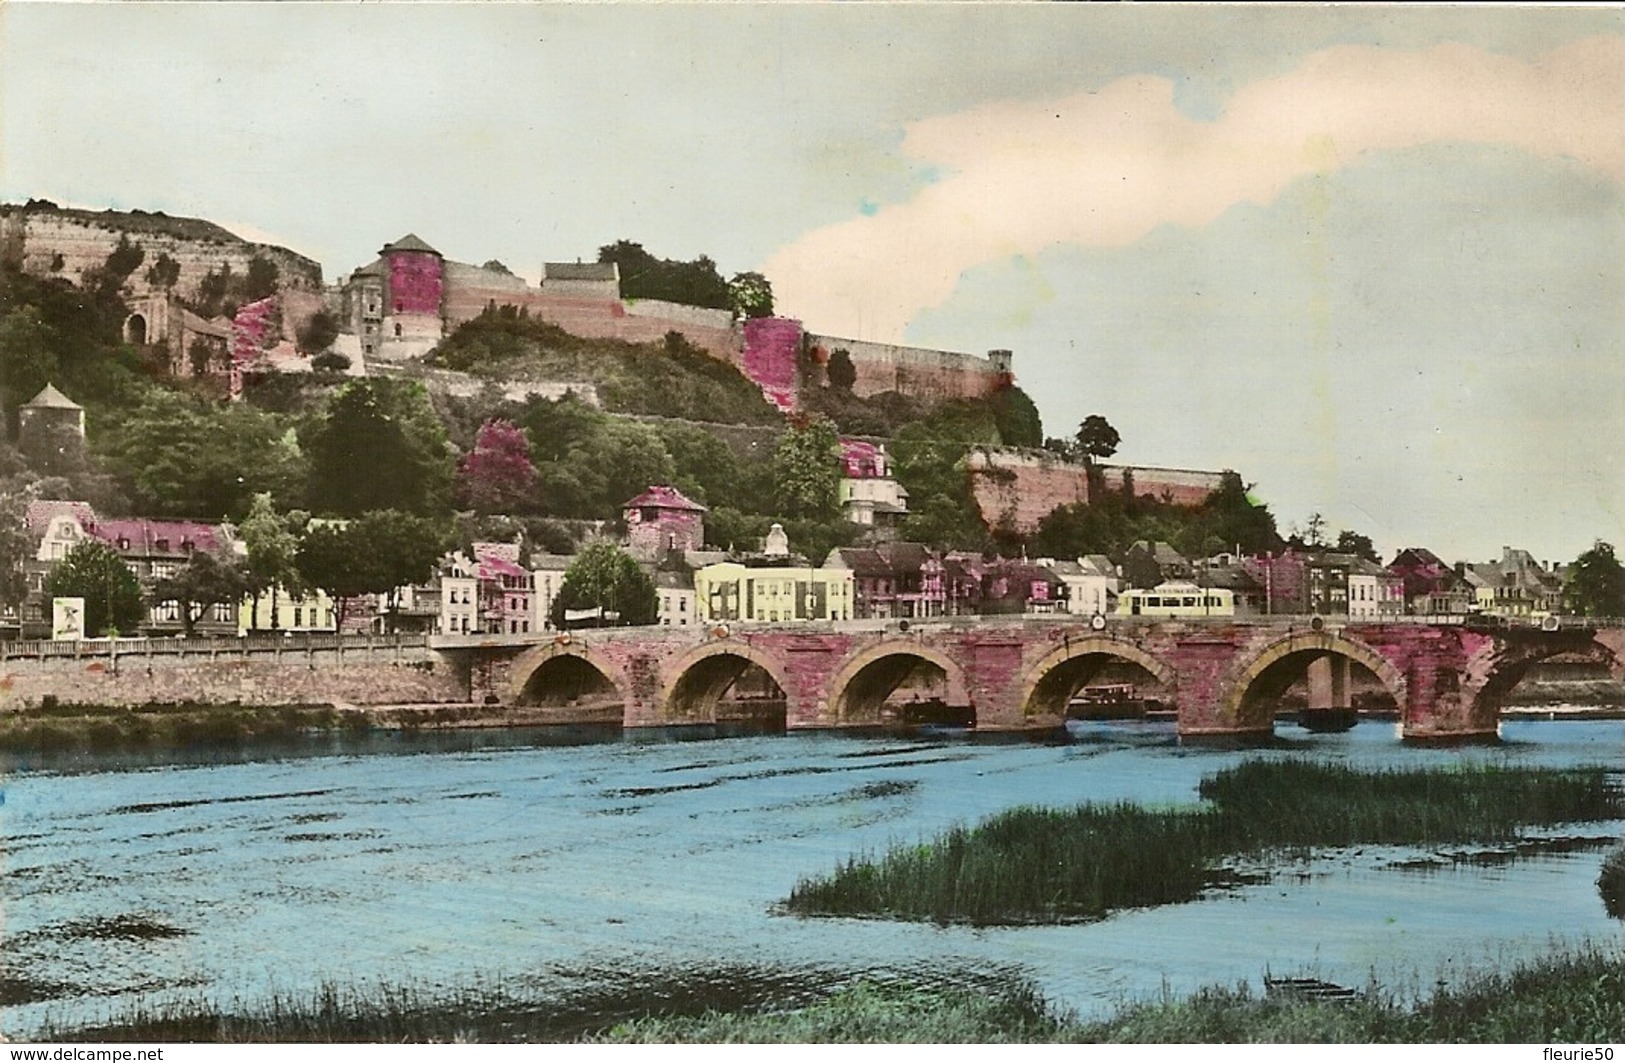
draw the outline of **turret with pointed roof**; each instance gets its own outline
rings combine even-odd
[[[18,412],[19,444],[27,449],[26,443],[29,437],[49,434],[54,430],[65,427],[77,434],[82,439],[85,435],[85,416],[83,407],[74,402],[48,382],[45,387],[32,399],[20,407]]]

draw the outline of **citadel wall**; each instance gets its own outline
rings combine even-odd
[[[246,275],[251,260],[258,256],[277,265],[280,287],[320,292],[322,287],[321,265],[284,248],[247,241],[208,221],[140,212],[90,211],[34,206],[0,205],[0,253],[33,275],[62,277],[78,285],[87,271],[102,268],[123,235],[142,248],[146,255],[127,283],[138,298],[152,290],[144,275],[161,254],[166,254],[180,266],[174,292],[184,298],[196,298],[202,278],[225,264],[238,276]]]
[[[1003,524],[1022,534],[1034,533],[1043,519],[1056,507],[1090,502],[1088,468],[1042,451],[985,449],[978,448],[967,456],[972,493],[984,521],[991,527]],[[1105,465],[1098,466],[1103,487],[1120,491],[1127,476],[1137,497],[1149,497],[1183,507],[1198,507],[1222,484],[1223,472],[1129,466]]]

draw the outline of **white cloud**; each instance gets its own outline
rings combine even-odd
[[[1625,42],[1616,36],[1581,39],[1526,62],[1457,43],[1409,52],[1346,45],[1314,53],[1288,74],[1239,87],[1215,122],[1195,121],[1175,107],[1172,82],[1152,76],[1123,77],[1095,91],[1053,99],[997,102],[911,124],[902,143],[904,152],[948,175],[904,203],[807,233],[771,257],[765,265],[782,308],[819,330],[895,342],[919,311],[943,303],[965,269],[1059,245],[1124,246],[1162,225],[1203,226],[1239,203],[1267,204],[1302,175],[1336,171],[1371,154],[1433,143],[1460,142],[1507,146],[1542,156],[1569,157],[1618,181],[1625,173]]]

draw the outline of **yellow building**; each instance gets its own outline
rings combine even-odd
[[[750,567],[732,561],[705,566],[694,573],[696,608],[703,622],[773,623],[848,620],[853,616],[854,585],[851,571],[807,566]]]
[[[244,635],[258,633],[300,631],[332,632],[335,625],[335,611],[332,601],[324,591],[314,590],[304,597],[291,595],[285,590],[278,588],[274,594],[269,589],[261,594],[256,601],[252,596],[243,598],[238,611],[239,633]]]

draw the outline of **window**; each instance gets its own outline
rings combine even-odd
[[[223,623],[228,623],[233,619],[232,614],[232,605],[228,602],[221,602],[215,604],[213,608],[213,618],[216,622]]]
[[[179,602],[175,600],[168,600],[158,604],[153,610],[153,616],[155,620],[160,621],[178,622],[180,618]]]

